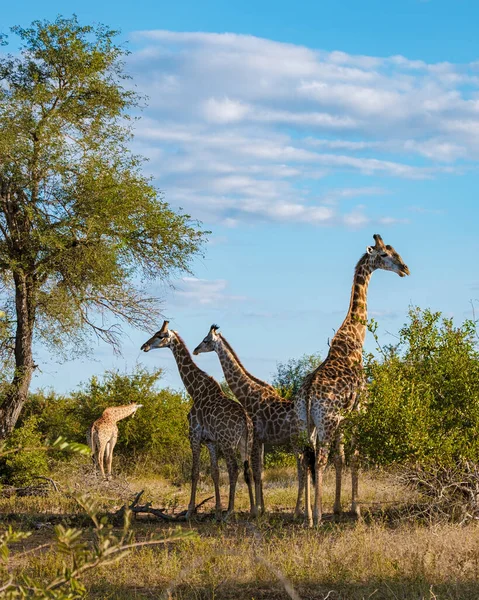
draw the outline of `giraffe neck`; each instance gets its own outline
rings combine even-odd
[[[189,351],[184,342],[176,332],[173,332],[173,338],[170,346],[177,364],[180,375],[184,385],[189,395],[196,401],[198,398],[197,390],[201,384],[206,384],[207,387],[221,391],[219,384],[211,377],[197,366],[194,362]]]
[[[115,423],[129,416],[134,413],[138,408],[135,406],[124,405],[126,406],[110,407],[104,410],[103,416],[107,416],[109,420],[113,421]]]
[[[333,338],[331,345],[331,351],[336,344],[345,354],[359,354],[359,360],[362,360],[362,347],[366,336],[367,320],[367,293],[370,280],[372,273],[375,269],[370,259],[369,254],[365,254],[357,264],[354,275],[349,308],[346,316],[341,326]]]
[[[233,393],[241,403],[245,406],[251,407],[256,404],[255,391],[257,396],[266,388],[272,388],[267,383],[260,380],[249,374],[241,363],[229,344],[222,335],[218,335],[218,341],[215,345],[215,349],[217,353],[227,382]]]

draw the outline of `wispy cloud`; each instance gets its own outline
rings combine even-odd
[[[213,280],[201,279],[194,277],[183,277],[175,285],[173,290],[170,294],[170,305],[179,304],[184,306],[197,307],[206,307],[211,308],[224,305],[225,302],[237,302],[246,300],[246,296],[240,296],[229,293],[228,289],[229,285],[227,281],[222,279]]]
[[[149,107],[137,128],[136,147],[150,157],[150,169],[168,195],[168,200],[193,211],[201,218],[234,226],[243,221],[267,220],[360,227],[375,221],[383,224],[400,222],[391,205],[390,214],[372,215],[368,206],[368,193],[379,186],[385,194],[394,179],[428,179],[451,173],[460,174],[479,158],[479,77],[474,65],[432,64],[402,56],[376,57],[353,55],[339,51],[329,52],[244,35],[158,31],[137,32],[133,37],[141,48],[130,57],[129,67],[140,90],[149,96]],[[336,174],[364,178],[364,186],[356,185],[351,197],[364,196],[362,209],[344,205],[337,186],[327,186],[328,177]],[[381,178],[381,185],[371,184],[372,178]],[[318,180],[325,183],[318,194]]]

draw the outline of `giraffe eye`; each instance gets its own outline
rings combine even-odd
[[[386,253],[382,253],[379,255],[383,258],[387,257],[389,255]]]

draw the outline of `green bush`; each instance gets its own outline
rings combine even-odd
[[[317,367],[321,362],[321,356],[317,353],[312,355],[305,354],[296,359],[290,359],[285,362],[279,362],[277,365],[277,370],[272,380],[272,384],[278,391],[280,395],[286,398],[293,398],[302,384],[305,377]]]
[[[4,450],[7,451],[17,449],[19,450],[6,455],[0,459],[0,472],[3,482],[16,486],[21,486],[28,485],[36,481],[36,476],[44,476],[48,474],[49,470],[48,462],[46,452],[39,448],[43,445],[41,432],[38,427],[38,420],[36,416],[32,415],[24,421],[22,426],[18,427],[14,430],[6,443]]]
[[[106,372],[101,378],[94,377],[78,391],[69,396],[58,396],[53,393],[38,392],[32,395],[24,413],[37,415],[40,429],[45,437],[52,440],[61,435],[70,440],[85,443],[86,432],[94,421],[100,417],[104,409],[108,407],[133,403],[139,403],[143,405],[134,415],[119,422],[119,435],[114,457],[121,460],[123,467],[130,471],[138,464],[148,464],[149,471],[157,472],[169,477],[185,476],[189,471],[190,452],[187,417],[191,404],[189,398],[183,394],[167,389],[158,389],[157,385],[161,376],[161,370],[150,372],[138,367],[133,373]]]
[[[409,320],[400,331],[398,344],[382,350],[381,360],[369,355],[366,361],[366,370],[369,382],[368,397],[359,416],[354,418],[362,453],[371,463],[382,465],[411,462],[423,464],[431,463],[447,466],[461,460],[479,461],[479,356],[476,324],[468,319],[458,327],[452,319],[443,317],[441,313],[412,307],[409,314]]]

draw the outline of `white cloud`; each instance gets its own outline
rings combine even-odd
[[[224,305],[225,302],[242,301],[246,299],[244,296],[238,296],[228,293],[228,281],[221,279],[213,280],[209,280],[192,277],[184,277],[176,283],[175,288],[172,294],[173,297],[171,303],[177,302],[183,305],[209,307],[216,307]]]
[[[210,98],[206,100],[204,107],[204,113],[207,120],[216,123],[228,123],[240,121],[246,116],[250,109],[246,104],[226,98],[222,99]]]
[[[386,180],[435,178],[445,173],[461,173],[479,157],[479,79],[476,65],[432,64],[398,55],[390,57],[356,56],[338,50],[330,52],[245,35],[158,31],[137,32],[134,37],[141,49],[131,55],[129,65],[139,90],[149,96],[149,106],[137,127],[135,148],[150,157],[149,169],[172,203],[180,205],[199,217],[231,226],[257,219],[362,227],[374,221],[385,223],[403,222],[393,214],[371,216],[367,199],[379,187],[382,194],[392,187]],[[350,197],[363,196],[365,207],[358,211],[344,206],[341,201],[349,196],[333,186],[322,185],[318,194],[319,182],[338,174],[346,176],[345,190],[354,190]],[[357,185],[357,177],[364,179],[364,185]],[[347,178],[355,178],[352,188]],[[380,186],[373,178],[381,177]]]

